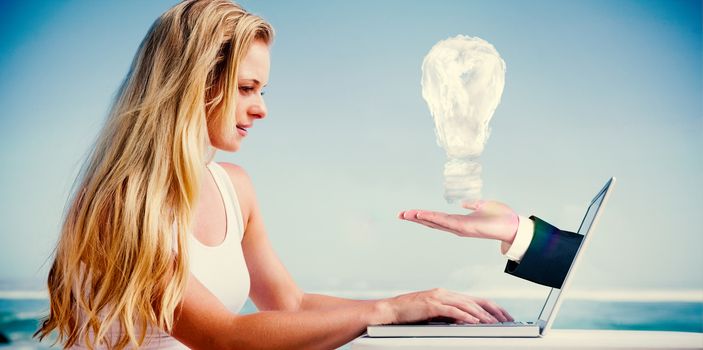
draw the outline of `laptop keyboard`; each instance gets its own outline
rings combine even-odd
[[[527,325],[534,324],[534,322],[530,322],[512,321],[508,321],[506,322],[498,322],[498,324],[511,325]]]
[[[517,326],[528,325],[533,325],[535,322],[510,321],[504,322],[500,322],[493,324],[481,324],[483,323],[475,324],[457,324],[454,319],[443,317],[438,317],[420,322],[412,323],[410,324],[423,325],[460,325],[464,326],[480,325],[484,326],[493,325]]]

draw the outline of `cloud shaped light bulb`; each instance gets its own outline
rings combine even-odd
[[[505,63],[492,45],[484,40],[477,37],[460,35],[439,42],[433,46],[424,59],[422,66],[422,95],[426,102],[434,119],[437,142],[446,152],[448,159],[444,167],[445,189],[444,197],[450,204],[456,200],[465,201],[480,199],[482,185],[481,174],[482,168],[479,160],[490,133],[489,123],[501,98],[505,81]]]

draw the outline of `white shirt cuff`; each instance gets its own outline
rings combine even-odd
[[[531,242],[534,234],[534,222],[530,219],[519,215],[519,223],[515,238],[511,245],[505,242],[501,243],[501,253],[510,260],[517,262],[521,261]]]

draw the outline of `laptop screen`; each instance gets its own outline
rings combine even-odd
[[[577,233],[584,236],[589,232],[611,184],[612,180],[610,180],[596,196],[590,204]],[[544,327],[552,313],[561,293],[561,289],[556,288],[552,288],[538,318],[540,328]],[[578,256],[585,241],[585,237],[582,241],[576,256]],[[569,271],[566,277],[568,279],[574,266],[573,261]]]

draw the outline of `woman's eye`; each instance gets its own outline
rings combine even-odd
[[[254,91],[254,89],[253,87],[245,86],[240,86],[239,88],[241,92],[246,93],[250,93]]]

